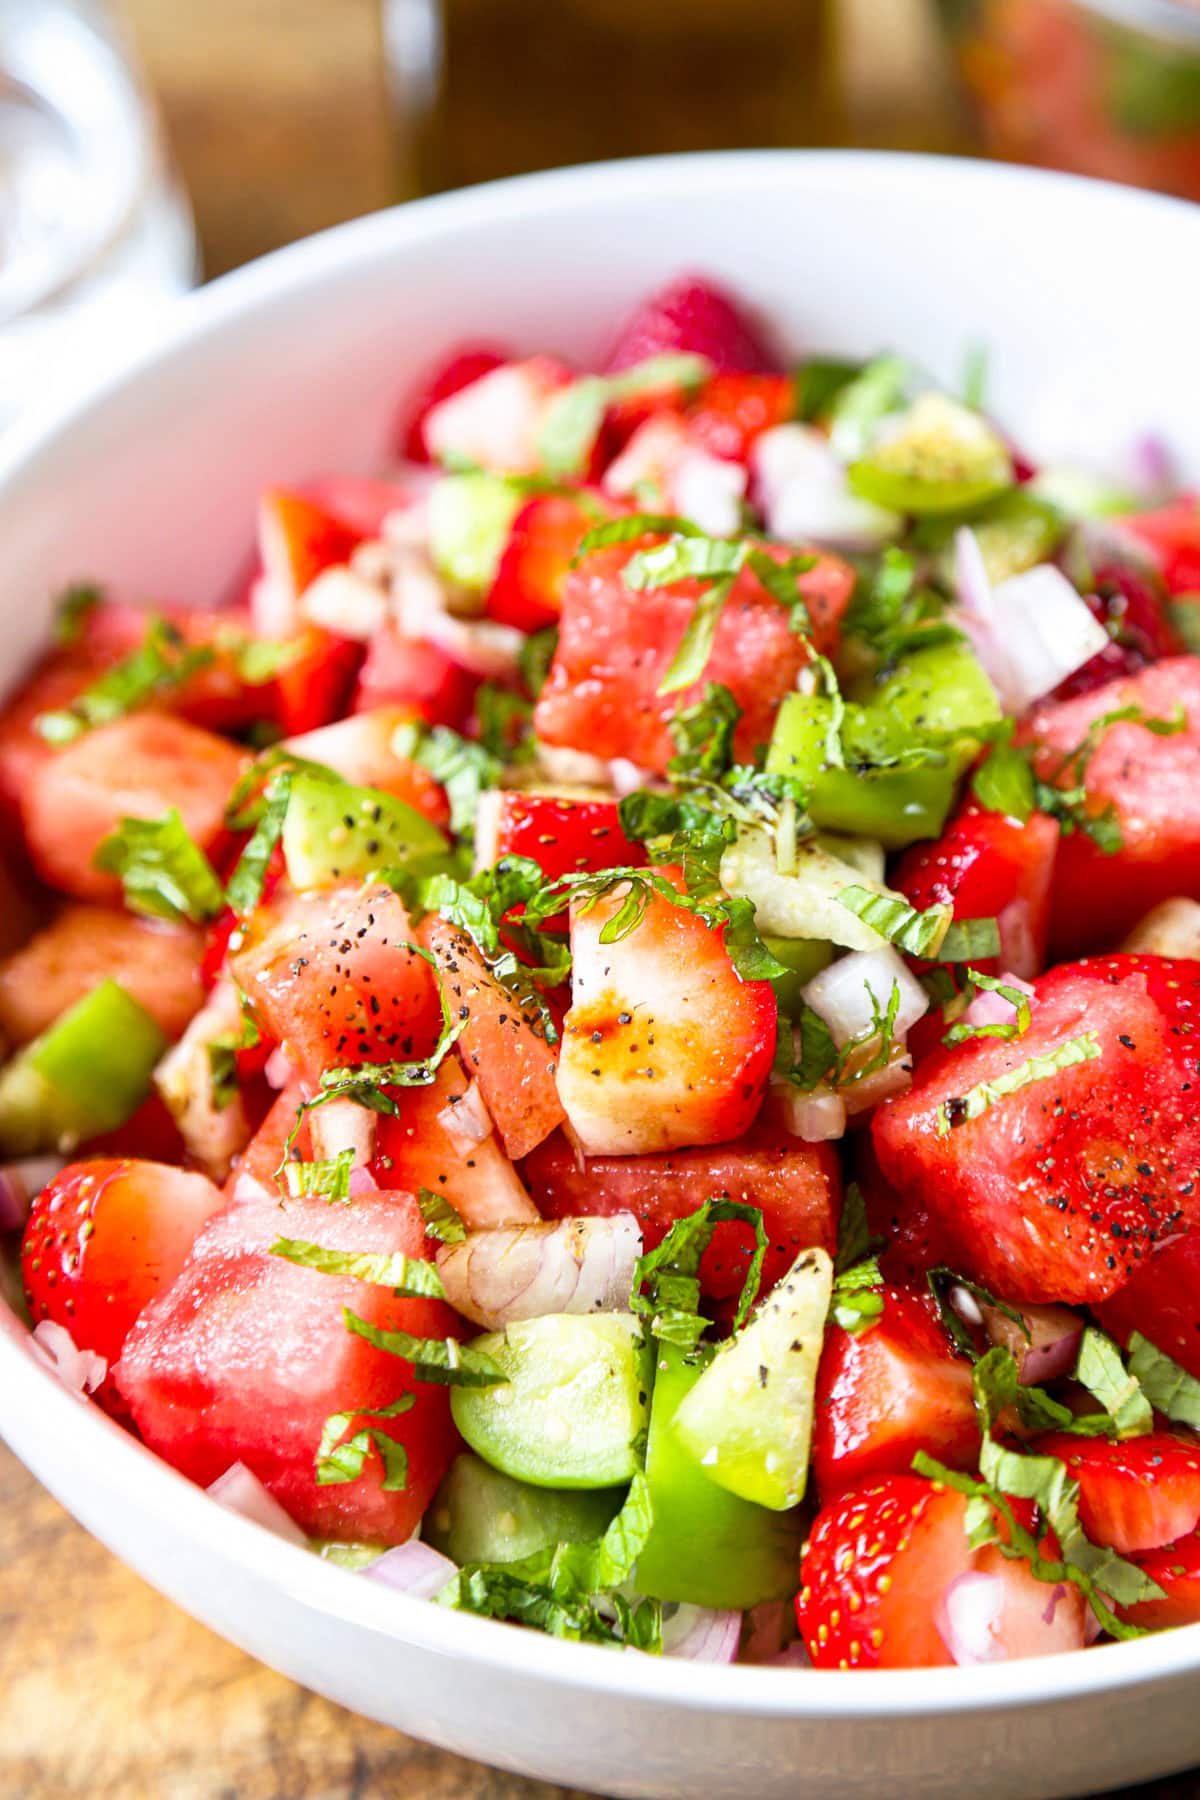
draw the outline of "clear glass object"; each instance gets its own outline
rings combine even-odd
[[[107,10],[90,0],[0,0],[0,425],[118,359],[145,337],[168,301],[191,285],[196,277],[195,239],[187,204],[167,168],[152,109]]]

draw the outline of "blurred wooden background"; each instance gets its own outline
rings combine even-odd
[[[122,0],[197,214],[208,273],[216,273],[285,242],[412,193],[558,162],[669,150],[850,141],[945,149],[964,143],[924,0],[581,0],[446,0],[448,77],[442,108],[430,119],[388,79],[381,0]],[[0,1794],[7,1800],[436,1800],[570,1800],[560,1792],[448,1757],[340,1711],[267,1671],[180,1614],[89,1539],[0,1447]],[[410,62],[419,50],[427,0],[393,0],[392,31],[406,31]],[[1183,1800],[1200,1790],[1191,1780],[1146,1789],[1142,1800]]]

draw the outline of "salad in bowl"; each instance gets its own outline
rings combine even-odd
[[[15,1236],[33,1341],[60,1377],[218,1500],[351,1571],[459,1610],[641,1653],[851,1670],[977,1663],[1048,1654],[1200,1620],[1200,1125],[1200,508],[1149,440],[1116,479],[1030,461],[990,415],[981,358],[946,392],[901,355],[787,363],[760,322],[709,280],[680,276],[627,318],[599,371],[474,343],[435,369],[404,415],[396,466],[372,479],[336,475],[261,494],[255,567],[232,597],[186,611],[81,584],[61,598],[56,643],[0,716],[4,960],[0,961],[0,1227]]]

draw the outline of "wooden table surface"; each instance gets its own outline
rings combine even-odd
[[[781,55],[755,111],[729,115],[727,82],[718,108],[661,77],[673,14],[685,34],[692,80],[705,80],[701,27],[722,63],[731,12],[749,20],[746,53],[764,81],[763,22],[782,32],[798,79],[796,22],[811,0],[763,0],[751,10],[712,0],[553,0],[557,30],[612,32],[613,21],[637,37],[639,75],[654,99],[652,138],[632,107],[619,119],[606,92],[571,79],[568,107],[514,109],[507,80],[494,77],[522,3],[543,10],[548,0],[451,0],[457,84],[440,166],[432,170],[412,150],[413,134],[389,112],[380,56],[379,0],[122,0],[161,102],[172,147],[193,196],[208,270],[213,274],[301,234],[380,205],[423,180],[467,179],[576,156],[743,141],[805,142],[832,131],[829,113],[793,107]],[[4,1800],[455,1800],[570,1800],[562,1790],[510,1777],[441,1753],[348,1714],[268,1671],[181,1614],[86,1536],[0,1445],[0,1797]],[[929,101],[929,82],[938,80],[917,0],[843,0],[850,25],[844,44],[865,69],[852,129],[866,141],[885,141],[901,129],[910,142],[942,146],[951,132],[947,110]],[[1181,1800],[1200,1794],[1200,1781],[1186,1779],[1138,1791],[1144,1800]],[[468,27],[480,18],[484,49],[472,59]],[[530,64],[530,79],[546,81],[545,57]]]

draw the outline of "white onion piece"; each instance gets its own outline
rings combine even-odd
[[[256,1201],[268,1198],[279,1199],[278,1190],[272,1191],[267,1185],[247,1173],[240,1173],[235,1177],[230,1194],[231,1203],[238,1204],[248,1201]]]
[[[671,413],[659,413],[647,419],[636,429],[623,449],[605,470],[601,484],[605,492],[615,497],[632,497],[649,487],[667,493],[673,489],[675,474],[686,458],[694,453],[683,421]]]
[[[1000,1642],[998,1629],[1003,1615],[1006,1589],[1003,1579],[995,1574],[972,1570],[960,1575],[948,1584],[935,1611],[934,1619],[937,1630],[955,1663],[960,1666],[976,1665],[1006,1659]]]
[[[286,639],[295,633],[297,626],[297,609],[295,599],[286,583],[267,572],[256,576],[250,587],[249,604],[253,634],[258,637],[274,640]]]
[[[1122,942],[1121,950],[1192,959],[1200,957],[1200,902],[1182,896],[1165,900],[1144,915]]]
[[[1019,715],[1107,646],[1109,636],[1062,571],[1046,563],[990,586],[975,534],[965,527],[956,534],[955,564],[961,623],[1007,711]]]
[[[742,465],[721,459],[702,451],[691,451],[684,455],[675,471],[671,485],[671,501],[678,513],[696,524],[711,536],[731,536],[740,530],[742,522],[742,504],[747,488],[748,472]]]
[[[895,898],[886,887],[867,878],[812,840],[797,846],[795,874],[784,875],[779,872],[774,839],[766,832],[753,827],[742,831],[721,857],[720,883],[730,895],[744,895],[754,903],[758,929],[765,934],[823,940],[855,950],[876,950],[885,946],[886,940],[837,899],[839,894],[848,886],[864,886],[880,894]]]
[[[742,1616],[740,1612],[709,1609],[682,1603],[670,1618],[664,1619],[662,1631],[662,1651],[664,1655],[688,1660],[724,1664],[732,1663],[736,1658],[740,1639]]]
[[[1018,1009],[1013,1003],[997,992],[982,989],[973,999],[962,1014],[962,1021],[974,1027],[993,1025],[1011,1025],[1017,1023]],[[998,978],[1003,984],[1030,997],[1035,994],[1031,985],[1010,972],[1005,972]]]
[[[471,1145],[481,1143],[492,1134],[493,1124],[477,1082],[473,1079],[461,1097],[450,1102],[437,1116],[438,1122],[447,1133]]]
[[[348,639],[364,642],[371,638],[386,622],[389,610],[387,593],[378,585],[345,565],[322,570],[305,590],[298,603],[300,614],[312,623]]]
[[[610,787],[610,764],[606,761],[567,746],[555,746],[539,742],[537,746],[538,762],[548,781],[556,786],[593,788],[603,791]]]
[[[628,1308],[636,1260],[641,1252],[641,1231],[632,1215],[624,1213],[606,1217],[573,1218],[554,1223],[508,1226],[468,1234],[462,1242],[440,1247],[436,1260],[449,1303],[465,1317],[489,1330],[502,1329],[507,1323],[558,1313],[580,1314]]]
[[[1157,434],[1148,432],[1140,435],[1129,446],[1127,461],[1130,475],[1144,500],[1151,502],[1168,496],[1178,486],[1178,473],[1175,457],[1166,440]]]
[[[810,1144],[839,1139],[844,1135],[847,1117],[845,1103],[841,1095],[829,1088],[817,1088],[805,1093],[788,1083],[781,1083],[774,1089],[780,1121],[789,1134]]]
[[[207,1490],[210,1497],[225,1508],[261,1526],[287,1541],[302,1547],[308,1546],[306,1536],[264,1485],[241,1461],[231,1465]]]
[[[497,472],[522,474],[535,472],[540,464],[538,437],[547,401],[560,384],[539,358],[527,362],[505,363],[484,374],[435,405],[424,417],[423,432],[426,445],[434,461],[463,460]]]
[[[806,1001],[825,1021],[838,1048],[870,1032],[876,1014],[885,1015],[895,990],[899,989],[899,1003],[893,1026],[893,1038],[904,1039],[914,1023],[928,1010],[929,996],[891,945],[878,950],[853,952],[824,968],[801,990]]]
[[[442,1591],[458,1572],[457,1564],[421,1540],[414,1538],[387,1551],[363,1569],[362,1574],[417,1599],[432,1600]]]
[[[21,1229],[26,1220],[31,1202],[65,1165],[65,1159],[57,1154],[25,1159],[0,1167],[0,1233]]]
[[[309,1119],[313,1156],[314,1160],[332,1160],[347,1148],[353,1152],[353,1166],[366,1166],[374,1155],[377,1120],[376,1114],[350,1100],[335,1100],[309,1113]]]
[[[897,537],[903,522],[900,516],[851,493],[844,468],[824,434],[810,426],[790,422],[773,428],[757,438],[750,455],[757,501],[768,528],[774,536],[794,541],[813,539],[843,549],[867,551]]]
[[[1029,1303],[1014,1307],[1024,1321],[1025,1329],[997,1309],[985,1304],[981,1306],[982,1321],[990,1342],[1010,1351],[1017,1365],[1018,1378],[1023,1384],[1038,1385],[1070,1374],[1075,1362],[1084,1321],[1066,1306]]]
[[[106,1377],[109,1366],[103,1357],[92,1351],[78,1348],[68,1330],[54,1321],[44,1320],[34,1326],[30,1340],[30,1346],[37,1360],[60,1380],[63,1386],[80,1397],[96,1391]]]
[[[476,872],[492,868],[498,859],[500,824],[505,795],[501,789],[489,789],[480,794],[477,806],[474,836],[474,868]]]

